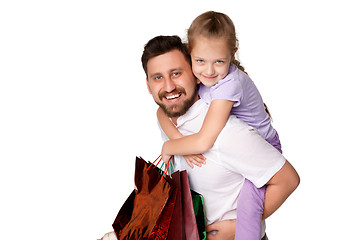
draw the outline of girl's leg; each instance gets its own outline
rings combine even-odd
[[[275,147],[281,154],[282,152],[280,140],[277,132],[273,139],[267,141],[271,144],[271,145]]]
[[[266,186],[260,188],[256,188],[254,184],[245,178],[243,187],[240,192],[238,199],[237,210],[237,216],[236,231],[235,240],[261,240],[262,219]],[[274,146],[281,154],[282,152],[281,145],[279,137],[277,133],[276,133],[275,137],[267,142]]]
[[[237,213],[236,229],[235,240],[261,240],[262,224],[262,219],[264,202],[266,187],[258,188],[251,182],[245,178],[244,184],[241,190],[238,198]]]

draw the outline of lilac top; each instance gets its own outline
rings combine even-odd
[[[223,99],[234,101],[234,104],[231,113],[249,125],[257,129],[262,137],[268,141],[275,137],[276,133],[275,129],[271,126],[271,120],[268,114],[266,113],[261,95],[253,82],[247,74],[238,69],[235,65],[230,65],[229,72],[225,78],[221,79],[218,83],[211,87],[207,87],[202,84],[200,85],[199,96],[208,104],[210,104],[212,100]]]

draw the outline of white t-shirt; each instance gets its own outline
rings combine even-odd
[[[206,164],[201,167],[194,166],[192,169],[181,156],[175,156],[174,166],[175,170],[187,170],[189,178],[190,188],[203,195],[204,199],[207,224],[211,224],[223,220],[232,219],[236,219],[237,198],[244,182],[244,177],[248,179],[258,187],[265,185],[276,172],[281,169],[285,162],[285,158],[271,145],[262,138],[255,128],[249,126],[241,120],[232,115],[219,135],[212,148],[203,154],[206,158]],[[182,116],[178,118],[176,127],[184,135],[188,135],[196,133],[200,130],[204,119],[208,110],[208,106],[204,101],[200,99]],[[163,131],[161,131],[164,140],[168,140]]]

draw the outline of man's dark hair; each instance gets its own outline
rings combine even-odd
[[[157,56],[164,54],[173,50],[179,50],[184,56],[186,60],[190,65],[191,67],[191,58],[187,48],[185,44],[183,44],[179,36],[174,35],[172,36],[159,36],[155,37],[148,42],[144,47],[144,50],[141,59],[143,68],[145,72],[145,73],[147,77],[147,64],[150,59]]]

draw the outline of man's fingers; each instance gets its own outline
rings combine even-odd
[[[212,223],[214,224],[207,225],[206,228],[206,232],[210,232],[214,230],[219,230],[217,228],[217,224],[219,223]]]
[[[213,235],[207,234],[206,237],[207,240],[216,240],[216,235]]]

